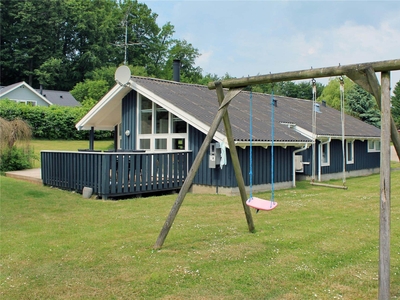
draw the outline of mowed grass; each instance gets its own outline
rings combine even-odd
[[[40,150],[49,150],[70,151],[76,151],[79,149],[89,149],[89,142],[85,140],[81,141],[77,140],[78,141],[56,140],[39,140],[35,139],[30,141],[29,145],[33,148],[36,159],[37,158],[34,162],[34,168],[40,168]],[[104,150],[113,149],[113,141],[107,140],[103,140],[99,141],[94,141],[94,148],[97,150]]]
[[[115,201],[84,199],[78,194],[1,177],[0,298],[5,299],[377,299],[378,289],[379,216],[379,175],[347,179],[349,190],[342,190],[311,186],[306,182],[299,182],[297,188],[276,191],[276,200],[279,204],[275,211],[253,214],[257,233],[249,233],[240,198],[220,195],[187,195],[162,249],[153,251],[153,246],[177,195],[170,195]],[[400,170],[393,170],[391,184],[391,299],[400,299]],[[269,199],[269,193],[259,193],[258,197]]]

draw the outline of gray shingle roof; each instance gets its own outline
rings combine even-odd
[[[0,94],[3,94],[9,91],[10,90],[11,90],[15,87],[21,84],[21,82],[17,82],[19,83],[15,83],[7,86],[2,86],[0,90]]]
[[[188,114],[206,124],[210,126],[217,113],[218,107],[216,92],[204,86],[147,78],[131,76],[133,81],[160,97],[183,110]],[[292,123],[312,133],[312,101],[280,96],[273,96],[277,101],[277,106],[274,110],[275,127],[273,140],[283,142],[305,142],[309,141],[305,136],[288,127],[287,123]],[[243,91],[233,99],[228,110],[233,134],[235,141],[248,141],[250,129],[250,92]],[[258,93],[253,93],[253,141],[271,141],[271,95]],[[317,113],[317,135],[330,136],[341,136],[341,122],[340,111],[320,105],[321,113]],[[353,117],[346,115],[345,120],[345,132],[346,136],[365,138],[378,138],[380,134],[380,129],[365,123]],[[225,134],[222,121],[218,131]]]
[[[42,90],[42,95],[52,103],[56,105],[73,107],[74,106],[80,106],[81,104],[73,97],[71,93],[67,91],[47,90]],[[36,89],[36,90],[39,94],[41,93],[40,89]]]

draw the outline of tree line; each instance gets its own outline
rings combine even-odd
[[[195,58],[199,56],[199,51],[186,41],[173,38],[174,26],[168,22],[160,27],[157,23],[158,15],[144,4],[134,0],[117,1],[111,0],[23,0],[2,0],[0,4],[1,12],[1,85],[8,85],[16,82],[23,81],[36,88],[40,85],[47,89],[70,90],[78,83],[83,81],[97,69],[107,67],[116,67],[125,61],[125,33],[127,37],[127,59],[130,65],[140,67],[147,76],[162,78],[172,77],[172,63],[174,59],[180,59],[182,64],[182,78],[194,82],[201,78],[201,68],[195,66]]]
[[[0,85],[6,86],[23,80],[35,88],[43,87],[49,89],[70,91],[77,100],[89,107],[96,103],[115,83],[114,76],[116,68],[126,60],[133,75],[152,77],[171,80],[173,59],[181,60],[181,81],[189,83],[206,84],[211,81],[233,78],[227,73],[221,77],[216,74],[203,74],[201,67],[195,65],[195,59],[200,56],[200,51],[187,41],[174,38],[175,28],[169,21],[160,27],[157,23],[158,14],[152,11],[147,5],[134,0],[2,0],[0,4],[1,24],[1,45],[0,52],[1,62]],[[375,126],[380,126],[380,113],[371,95],[352,83],[349,79],[345,78],[347,112]],[[312,82],[282,82],[255,86],[252,91],[267,93],[305,99],[312,99]],[[317,93],[318,101],[324,100],[330,106],[340,110],[339,84],[338,79],[333,79],[325,86],[317,82]],[[400,119],[399,104],[394,104],[392,112],[399,128]],[[395,88],[394,102],[399,96],[398,88]]]

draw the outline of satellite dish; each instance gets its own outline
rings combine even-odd
[[[115,73],[115,80],[121,85],[126,85],[129,81],[131,77],[131,72],[128,66],[124,65],[123,65],[119,67],[118,67]]]

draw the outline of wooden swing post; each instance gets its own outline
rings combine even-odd
[[[223,120],[227,138],[233,166],[241,197],[243,207],[247,222],[248,226],[250,232],[254,232],[255,228],[251,213],[250,208],[246,205],[247,197],[244,180],[243,177],[237,152],[236,147],[234,140],[230,121],[228,111],[224,114]],[[218,100],[220,105],[222,104],[224,97],[224,92],[221,83],[216,83],[216,89]]]
[[[381,115],[381,156],[380,179],[380,205],[379,240],[379,287],[378,292],[380,300],[390,299],[390,210],[390,192],[391,188],[390,175],[390,116],[390,72],[382,72],[381,77],[382,90]]]
[[[216,132],[220,123],[228,108],[230,102],[234,97],[240,93],[241,89],[231,89],[225,97],[223,103],[221,104],[216,116],[214,119],[212,124],[206,137],[203,142],[198,154],[195,159],[192,166],[187,175],[174,204],[172,207],[170,212],[159,235],[153,248],[157,249],[161,248],[166,238],[180,208],[188,191],[199,168],[203,158],[205,154],[209,149],[209,145],[213,139],[214,135]]]

